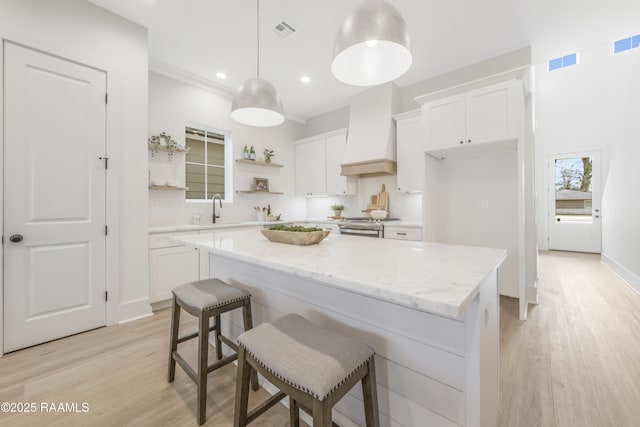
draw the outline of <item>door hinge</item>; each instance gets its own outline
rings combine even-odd
[[[105,225],[105,236],[109,235],[108,234],[108,227],[109,226]]]
[[[105,104],[108,104],[108,93],[105,93]]]
[[[108,291],[105,291],[105,301],[108,301]]]

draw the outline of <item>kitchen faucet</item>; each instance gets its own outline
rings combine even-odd
[[[219,194],[215,194],[212,199],[213,203],[213,210],[212,221],[215,225],[217,217],[218,218],[220,218],[220,214],[216,215],[216,205],[215,201],[216,199],[219,200],[220,208],[222,208],[222,199],[220,195]]]

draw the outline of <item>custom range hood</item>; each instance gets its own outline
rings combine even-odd
[[[398,89],[392,82],[370,89],[351,98],[349,129],[346,148],[342,164],[342,176],[363,176],[396,175],[396,137],[395,124],[391,116],[397,111],[399,103]]]

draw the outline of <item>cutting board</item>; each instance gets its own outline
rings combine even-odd
[[[384,210],[389,212],[388,205],[389,207],[389,196],[386,190],[385,184],[382,184],[381,191],[375,195],[371,195],[369,204],[363,212],[367,213],[373,210]]]

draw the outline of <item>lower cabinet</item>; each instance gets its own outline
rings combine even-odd
[[[149,261],[150,273],[150,302],[154,303],[165,300],[171,299],[171,292],[174,287],[192,281],[196,281],[200,279],[200,250],[187,246],[176,246],[157,249],[151,249]]]
[[[398,227],[392,227],[394,226],[386,227],[385,225],[384,232],[384,238],[387,239],[405,240],[418,241],[422,241],[422,231],[420,228]]]

